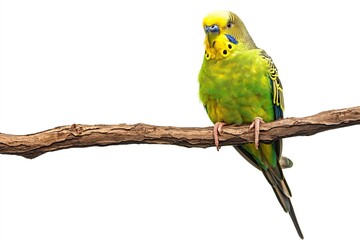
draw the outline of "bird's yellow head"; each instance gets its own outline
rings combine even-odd
[[[254,43],[247,31],[243,23],[239,17],[235,14],[229,11],[216,11],[209,14],[204,18],[203,23],[203,28],[206,34],[205,41],[205,57],[207,60],[214,59],[222,59],[227,57],[237,48],[243,49],[247,49],[256,48]]]

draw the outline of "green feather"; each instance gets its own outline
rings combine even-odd
[[[234,13],[217,11],[208,15],[203,22],[204,30],[216,24],[219,31],[207,31],[205,42],[205,55],[199,75],[199,96],[212,122],[224,122],[228,124],[251,124],[256,117],[261,117],[266,123],[283,117],[284,108],[283,93],[282,87],[277,70],[271,58],[261,49],[257,48],[241,20]],[[289,212],[300,237],[304,238],[302,234],[290,201],[291,193],[283,174],[279,162],[281,158],[282,141],[278,140],[270,144],[260,143],[257,150],[254,144],[245,144],[234,148],[255,167],[262,171],[265,177],[273,189],[279,201],[285,212]]]

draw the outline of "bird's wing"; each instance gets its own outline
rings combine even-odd
[[[273,187],[279,200],[285,211],[289,212],[289,206],[283,199],[283,195],[290,197],[291,193],[289,188],[286,182],[279,163],[277,162],[281,159],[282,145],[282,140],[280,139],[270,144],[260,143],[259,149],[255,149],[254,144],[246,144],[234,147],[247,161],[260,170],[262,170],[267,180]],[[283,116],[284,105],[282,85],[278,76],[278,72],[271,58],[266,53],[264,50],[259,49],[259,56],[264,59],[268,67],[266,74],[269,81],[270,88],[274,113],[274,120],[282,118]],[[278,194],[280,190],[283,194]]]
[[[269,147],[263,147],[270,144],[260,144],[260,151],[263,154],[259,154],[255,147],[252,147],[252,144],[247,144],[234,147],[246,160],[254,166],[259,169],[269,169],[273,172],[273,176],[280,180],[284,179],[281,169],[279,171],[278,161],[281,157],[282,147],[282,140],[277,140],[272,143],[273,147],[270,150]],[[278,71],[270,56],[262,49],[258,49],[259,51],[259,55],[265,62],[267,66],[267,70],[265,74],[269,80],[273,107],[274,115],[274,121],[283,117],[284,104],[283,89],[278,75]],[[275,156],[271,153],[273,149],[275,152]],[[263,164],[259,164],[259,160]],[[267,155],[270,154],[271,156]]]
[[[263,50],[261,50],[260,53],[261,57],[267,62],[268,66],[268,76],[270,83],[272,91],[273,104],[274,108],[274,112],[275,120],[282,118],[283,118],[284,105],[283,88],[280,80],[278,75],[278,71],[273,61],[269,55]]]

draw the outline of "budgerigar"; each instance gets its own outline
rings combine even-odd
[[[214,133],[215,145],[219,150],[219,141],[218,137],[224,124],[251,124],[250,129],[255,129],[255,142],[234,147],[244,158],[261,171],[272,187],[284,211],[289,213],[300,238],[303,238],[290,198],[291,193],[279,164],[282,148],[282,139],[269,144],[259,142],[258,138],[259,132],[259,125],[264,122],[269,122],[283,117],[284,104],[283,97],[283,89],[278,76],[278,72],[272,60],[265,51],[257,47],[248,32],[240,18],[234,13],[227,11],[215,11],[206,16],[203,21],[203,26],[205,33],[205,52],[202,66],[199,75],[199,95],[209,117],[214,124]]]

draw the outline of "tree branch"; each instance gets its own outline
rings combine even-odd
[[[72,125],[58,127],[34,134],[24,135],[13,135],[0,133],[0,154],[8,154],[17,155],[32,159],[47,152],[70,148],[80,147],[101,146],[131,144],[168,144],[186,147],[196,147],[205,148],[214,146],[212,127],[199,128],[195,127],[184,127],[156,126],[144,124],[137,124],[131,125],[127,124],[109,125],[90,125],[74,124]],[[260,141],[269,142],[282,138],[297,136],[309,136],[327,130],[360,124],[360,106],[357,107],[327,111],[319,113],[315,115],[301,118],[287,118],[269,123],[262,124],[260,131]],[[224,126],[220,140],[221,146],[232,145],[237,145],[247,143],[254,142],[254,135],[253,131],[248,131],[248,126]]]

